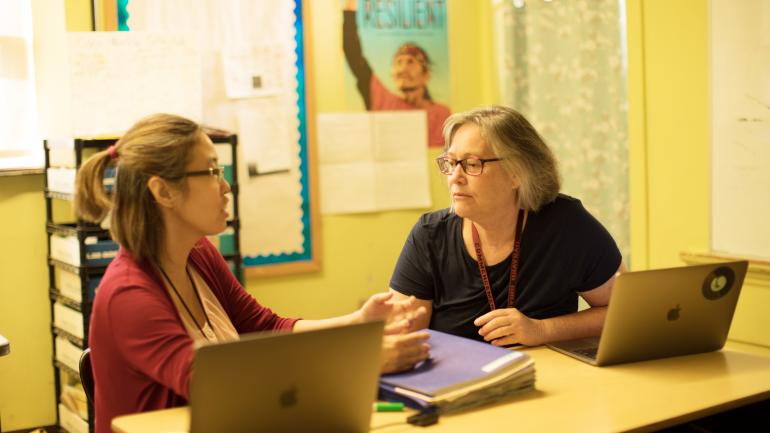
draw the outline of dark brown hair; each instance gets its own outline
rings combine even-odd
[[[142,119],[129,129],[116,143],[112,152],[107,150],[96,153],[79,168],[76,180],[75,209],[77,215],[86,221],[100,222],[110,215],[110,232],[114,240],[139,260],[157,261],[162,252],[162,241],[165,234],[165,229],[161,213],[148,186],[149,177],[156,176],[172,181],[183,179],[186,165],[192,157],[192,150],[201,140],[202,128],[196,122],[179,116],[167,114],[155,114]],[[104,187],[104,173],[107,166],[114,166],[116,170],[112,193],[108,194]]]
[[[424,72],[429,72],[433,63],[425,50],[420,46],[413,42],[406,42],[399,46],[395,53],[393,57],[394,59],[401,55],[408,55],[414,57],[422,66]]]

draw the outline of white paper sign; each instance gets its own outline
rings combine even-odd
[[[201,68],[199,51],[190,37],[179,34],[169,34],[134,32],[78,32],[69,34],[69,81],[71,88],[70,104],[72,119],[72,135],[78,137],[84,137],[100,135],[120,135],[142,117],[159,112],[177,114],[200,122],[202,115]]]
[[[322,114],[318,116],[318,137],[320,172],[321,209],[323,213],[344,213],[371,212],[398,209],[426,208],[431,206],[427,160],[427,124],[424,111],[407,111]]]

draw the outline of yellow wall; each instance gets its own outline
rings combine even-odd
[[[682,250],[707,250],[709,246],[709,102],[708,79],[708,2],[704,0],[633,0],[628,2],[629,84],[629,107],[632,262],[633,269],[668,267],[682,265],[679,255]]]
[[[70,31],[90,31],[92,28],[91,6],[92,0],[65,0],[65,10],[66,28]]]
[[[42,192],[44,178],[39,175],[15,177],[0,177],[0,246],[0,304],[0,333],[10,340],[11,354],[0,358],[0,415],[4,431],[39,425],[51,424],[55,421],[52,358],[52,346],[46,256],[45,211]]]

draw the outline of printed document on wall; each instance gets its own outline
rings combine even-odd
[[[200,53],[194,42],[188,35],[138,32],[77,32],[69,34],[69,80],[71,96],[72,135],[78,137],[105,135],[120,135],[139,119],[150,114],[159,113],[172,113],[200,121],[202,116],[202,103]]]
[[[326,214],[373,212],[398,209],[426,208],[431,207],[426,149],[424,145],[427,135],[425,111],[386,111],[362,113],[327,113],[318,115],[318,139],[320,170],[321,209]]]
[[[296,107],[289,103],[290,96],[280,98],[262,98],[252,101],[253,108],[240,109],[237,113],[241,157],[239,165],[239,186],[241,195],[240,210],[242,227],[250,236],[242,236],[242,248],[246,251],[267,254],[299,253],[303,252],[301,179],[299,169],[299,135],[296,125],[285,119],[296,119]]]
[[[292,77],[296,73],[292,66],[291,49],[276,43],[241,48],[227,47],[222,51],[222,58],[226,93],[229,98],[243,98],[268,96],[290,92],[294,81]]]

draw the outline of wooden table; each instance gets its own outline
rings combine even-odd
[[[459,414],[442,416],[438,424],[425,428],[404,424],[406,413],[374,413],[371,426],[378,432],[440,432],[465,433],[473,431],[560,432],[578,432],[651,431],[693,420],[755,402],[770,399],[770,348],[729,342],[722,351],[605,367],[594,367],[543,347],[525,349],[536,362],[536,391],[497,404]],[[113,420],[112,427],[116,433],[141,433],[186,432],[189,427],[189,412],[186,407],[119,417]]]

